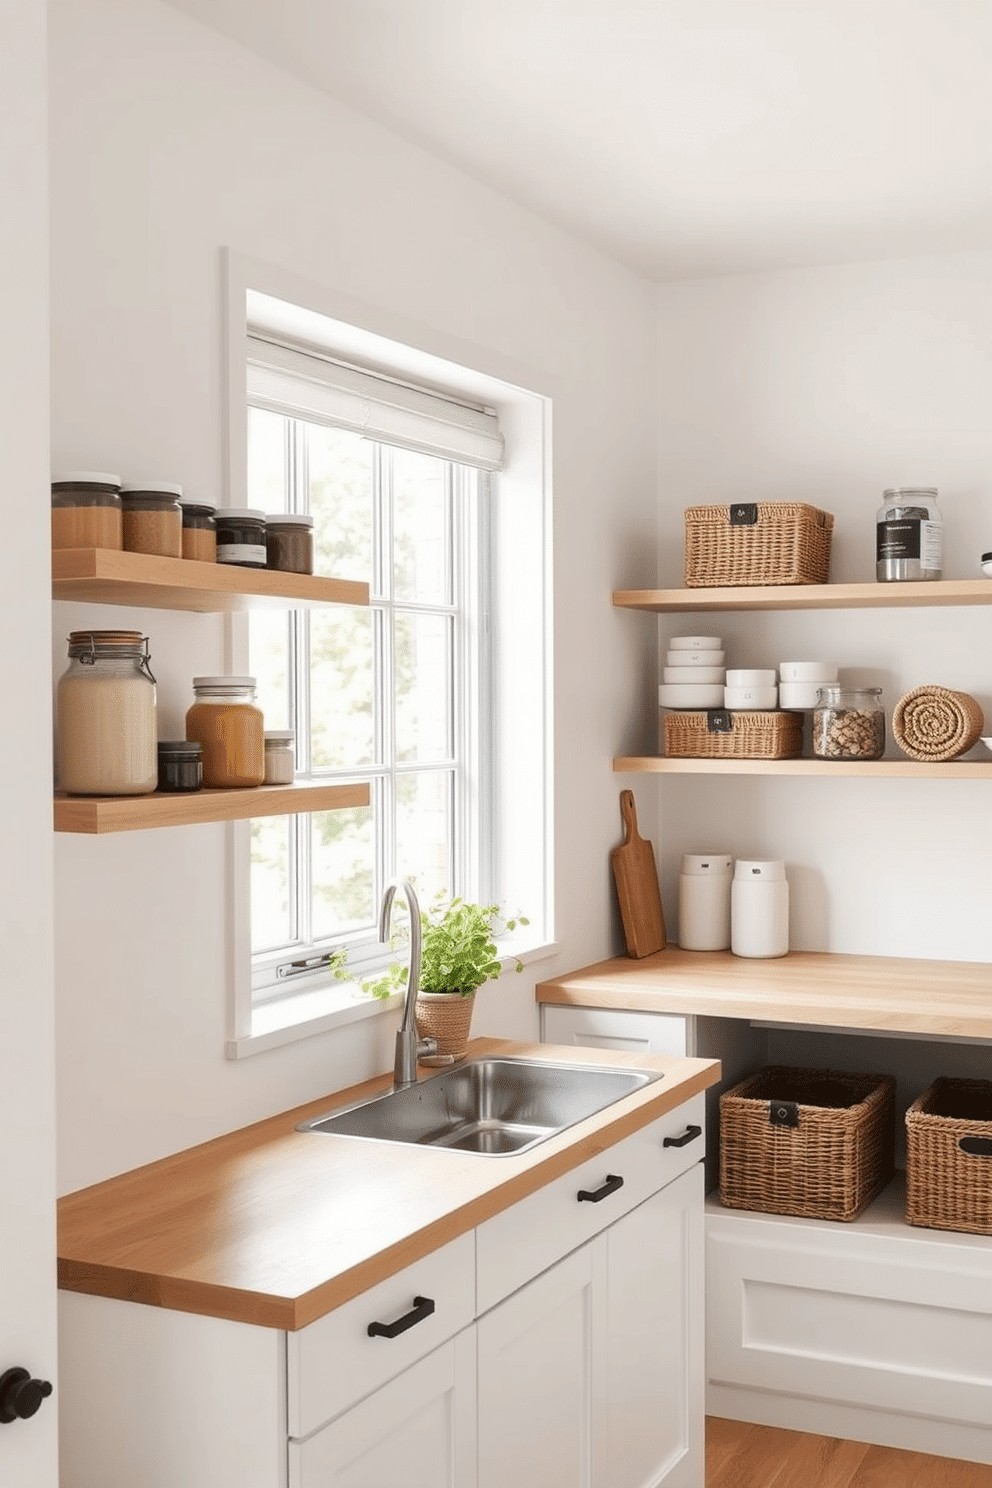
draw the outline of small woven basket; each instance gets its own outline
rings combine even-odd
[[[804,503],[760,502],[691,507],[685,510],[685,584],[689,587],[813,584],[827,583],[834,517],[829,513]]]
[[[846,1073],[826,1070],[769,1066],[724,1093],[720,1099],[720,1165],[721,1203],[730,1208],[842,1221],[854,1220],[890,1180],[894,1171],[894,1080],[888,1075]]]
[[[803,715],[797,712],[781,711],[747,711],[727,710],[691,711],[674,710],[664,713],[662,721],[663,751],[666,756],[677,758],[726,758],[781,759],[797,758],[802,754],[803,734]]]
[[[906,1222],[912,1225],[987,1235],[992,1234],[992,1081],[940,1077],[918,1098],[906,1112],[907,1158],[906,1181]]]
[[[925,762],[940,762],[954,759],[972,747],[983,734],[984,714],[979,704],[968,694],[934,685],[924,685],[916,688],[903,696],[894,707],[892,722],[893,735],[900,749],[912,759]]]
[[[434,1037],[437,1042],[437,1058],[461,1058],[466,1051],[475,998],[475,991],[465,996],[455,993],[418,993],[415,1008],[415,1015],[418,1032],[421,1037]]]

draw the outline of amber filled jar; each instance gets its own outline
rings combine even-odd
[[[285,514],[266,518],[266,533],[267,566],[274,570],[309,575],[313,573],[314,555],[313,530],[313,516],[301,514]]]
[[[215,563],[217,558],[217,543],[215,517],[216,508],[214,504],[183,496],[180,501],[182,524],[182,558],[195,561]]]
[[[80,548],[99,548],[121,550],[123,546],[123,533],[119,475],[99,472],[76,472],[54,476],[51,484],[51,521],[53,549]]]
[[[215,676],[193,678],[195,701],[186,714],[186,737],[203,745],[203,786],[216,788],[254,787],[262,784],[265,776],[264,726],[262,711],[255,704],[255,678],[241,676]]]
[[[178,558],[182,556],[182,518],[180,504],[182,485],[146,482],[142,484],[126,484],[121,487],[121,502],[123,510],[123,534],[125,550],[150,555]]]
[[[72,631],[68,638],[69,668],[59,680],[56,695],[55,722],[56,781],[61,789],[73,795],[143,795],[155,791],[158,777],[156,741],[157,727],[155,679],[150,669],[147,638],[137,631]]]

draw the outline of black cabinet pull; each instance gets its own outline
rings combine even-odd
[[[375,1321],[369,1324],[367,1328],[368,1336],[393,1339],[432,1315],[435,1310],[435,1300],[416,1295],[413,1300],[414,1305],[411,1310],[393,1322],[388,1324]]]
[[[701,1135],[701,1126],[689,1124],[686,1128],[685,1132],[679,1137],[665,1137],[663,1140],[663,1148],[673,1147],[680,1148],[687,1145]]]
[[[594,1203],[598,1203],[622,1187],[624,1181],[622,1176],[608,1174],[606,1180],[602,1186],[595,1190],[579,1190],[577,1196],[578,1202],[586,1201]]]

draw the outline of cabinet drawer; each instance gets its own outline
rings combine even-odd
[[[593,1008],[544,1004],[542,1010],[542,1042],[570,1047],[590,1047],[631,1052],[683,1056],[689,1054],[686,1016],[681,1016],[630,1010]]]
[[[483,1224],[476,1230],[477,1310],[481,1314],[654,1193],[703,1157],[705,1142],[705,1098],[702,1093]],[[579,1192],[595,1193],[604,1188],[610,1176],[624,1181],[597,1202],[578,1200]],[[664,1140],[683,1138],[692,1126],[700,1130],[683,1145],[664,1147]]]
[[[291,1438],[305,1436],[473,1322],[475,1297],[474,1242],[471,1232],[460,1237],[301,1330],[287,1335],[288,1427]],[[414,1304],[417,1297],[433,1302],[433,1311],[418,1318],[393,1337],[369,1336],[368,1325],[377,1322],[390,1326],[427,1310]]]

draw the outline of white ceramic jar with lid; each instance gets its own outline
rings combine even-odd
[[[295,777],[295,759],[294,752],[295,732],[291,730],[273,730],[264,732],[264,750],[265,766],[264,785],[291,784]]]
[[[728,853],[683,855],[679,886],[678,940],[679,948],[694,951],[714,951],[727,949],[731,943],[731,881],[732,859]]]
[[[787,954],[789,946],[789,889],[784,862],[772,860],[737,860],[731,891],[731,951],[738,956],[748,958],[774,958]]]

